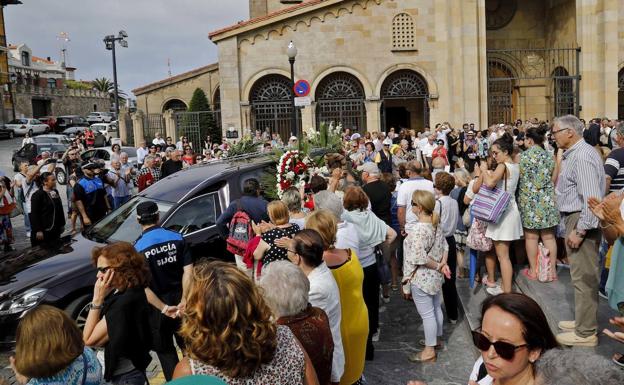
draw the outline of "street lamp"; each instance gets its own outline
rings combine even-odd
[[[291,74],[291,85],[292,101],[292,105],[291,126],[295,136],[299,136],[298,128],[296,120],[296,115],[295,98],[296,96],[294,88],[295,83],[294,72],[294,65],[297,53],[297,49],[293,41],[290,41],[287,48],[287,55],[289,59]]]
[[[119,119],[119,104],[118,87],[117,76],[116,63],[115,42],[119,42],[120,46],[127,48],[128,44],[126,39],[129,35],[123,30],[119,31],[117,38],[113,35],[107,35],[103,40],[107,49],[112,51],[113,68],[114,86],[114,95],[116,119]]]
[[[14,73],[10,73],[9,78],[8,88],[11,101],[11,105],[12,109],[13,119],[16,119],[15,103],[15,99],[14,99],[12,86],[16,81],[18,76]]]

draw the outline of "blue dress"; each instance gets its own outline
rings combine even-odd
[[[83,353],[79,356],[62,371],[53,376],[45,378],[34,378],[30,379],[27,385],[82,385],[85,368],[85,357],[86,359],[86,376],[85,385],[99,385],[103,383],[101,366],[94,352],[89,348],[85,347]]]

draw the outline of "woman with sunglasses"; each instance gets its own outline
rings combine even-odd
[[[185,166],[187,167],[192,165],[195,164],[195,153],[194,155],[193,150],[190,146],[186,146],[185,148],[184,146],[184,153],[182,157],[181,158]]]
[[[483,303],[481,315],[482,321],[480,330],[472,332],[474,345],[481,351],[481,356],[475,364],[470,378],[471,384],[488,385],[506,384],[511,385],[532,385],[536,383],[535,363],[545,351],[558,347],[558,343],[549,327],[545,314],[536,302],[528,296],[518,293],[507,293],[487,298]]]
[[[151,330],[148,318],[150,309],[144,292],[150,275],[144,256],[138,253],[130,243],[118,242],[102,247],[97,247],[92,250],[92,261],[97,269],[97,279],[95,284],[93,297],[83,332],[83,339],[88,347],[104,347],[105,367],[104,379],[115,385],[142,385],[147,381],[145,371],[150,362]]]

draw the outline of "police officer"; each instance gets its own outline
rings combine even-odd
[[[110,209],[110,206],[106,198],[105,182],[105,177],[99,175],[102,167],[98,162],[92,161],[85,161],[81,166],[83,175],[74,186],[74,202],[81,216],[85,227],[90,226],[103,218]]]
[[[154,340],[154,349],[157,353],[164,374],[167,381],[171,380],[178,358],[173,341],[174,336],[180,348],[184,347],[182,340],[176,333],[181,325],[180,313],[184,311],[185,300],[190,284],[193,264],[190,253],[181,234],[158,226],[159,218],[159,210],[155,202],[141,202],[137,207],[137,219],[143,230],[142,234],[135,243],[135,249],[140,253],[144,254],[152,276],[150,286],[145,290],[148,301],[154,308],[150,318]]]

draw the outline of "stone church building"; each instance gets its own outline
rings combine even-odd
[[[478,126],[534,118],[550,120],[555,116],[571,113],[586,119],[597,117],[624,118],[624,2],[620,0],[270,0],[250,0],[250,19],[209,33],[208,37],[218,46],[219,62],[136,89],[137,107],[146,114],[160,114],[168,110],[185,110],[195,88],[199,87],[205,90],[224,130],[270,129],[281,133],[284,139],[290,135],[293,100],[290,66],[286,52],[289,41],[293,41],[298,51],[294,67],[295,80],[306,79],[311,85],[311,105],[296,109],[298,125],[308,128],[332,121],[361,132],[404,127],[420,130],[443,120],[457,126],[472,121]]]

